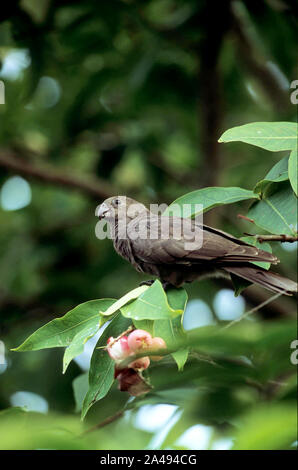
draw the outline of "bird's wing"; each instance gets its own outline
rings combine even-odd
[[[277,262],[277,258],[269,253],[252,246],[224,232],[205,226],[198,225],[192,219],[183,219],[176,217],[165,217],[150,214],[150,216],[140,216],[135,219],[128,225],[127,234],[129,239],[135,256],[145,262],[161,264],[194,264],[206,261],[214,261],[221,263],[226,261],[235,262],[260,261],[268,261],[272,263]]]

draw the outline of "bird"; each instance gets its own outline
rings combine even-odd
[[[261,286],[271,291],[287,295],[292,295],[297,292],[297,283],[278,274],[253,264],[255,262],[268,262],[272,264],[280,263],[278,258],[274,255],[249,244],[223,231],[208,226],[198,222],[194,219],[153,213],[143,204],[126,196],[115,196],[108,198],[97,207],[96,214],[99,219],[108,223],[115,250],[121,256],[129,262],[139,272],[153,275],[161,281],[165,289],[170,286],[178,288],[185,284],[208,277],[237,277]],[[148,284],[154,282],[150,280]]]

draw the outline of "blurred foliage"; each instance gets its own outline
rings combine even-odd
[[[42,325],[90,299],[119,298],[145,279],[115,254],[110,240],[96,240],[94,210],[108,192],[127,194],[145,202],[171,202],[185,194],[209,186],[254,188],[257,195],[277,178],[268,171],[286,155],[239,143],[217,144],[218,140],[226,129],[252,122],[296,121],[296,111],[289,98],[289,84],[298,75],[295,45],[297,25],[296,5],[291,0],[220,2],[216,16],[212,2],[190,0],[114,0],[88,1],[23,0],[9,3],[0,13],[0,78],[5,84],[5,105],[0,104],[0,183],[1,187],[0,232],[0,338],[6,345],[7,369],[0,365],[0,432],[2,448],[112,448],[121,449],[154,447],[154,432],[138,428],[136,416],[146,406],[166,403],[178,406],[176,423],[156,447],[179,447],[176,441],[185,430],[197,424],[212,426],[211,446],[222,438],[232,439],[234,448],[287,448],[295,439],[295,368],[290,362],[290,343],[296,333],[290,318],[295,312],[295,300],[281,298],[248,320],[226,330],[226,334],[210,341],[210,331],[200,327],[197,349],[179,374],[173,360],[167,357],[152,369],[151,379],[156,389],[146,397],[135,399],[131,410],[127,395],[112,386],[109,395],[92,407],[84,423],[80,423],[78,412],[86,389],[85,365],[72,361],[65,376],[61,376],[62,352],[52,349],[33,353],[17,354],[9,351]],[[220,207],[206,214],[206,221],[239,237],[253,228],[248,221],[236,217],[246,213],[251,202],[243,201]],[[47,400],[51,412],[46,416],[10,407],[12,394],[19,391],[35,392]],[[187,287],[189,298],[202,300],[209,306],[218,328],[222,328],[212,301],[220,286],[216,281],[207,280]],[[5,186],[9,181],[18,203],[24,201],[23,184],[9,180],[18,175],[30,184],[31,198],[26,188],[27,205],[17,210],[5,210]],[[294,279],[296,268],[294,251],[287,251],[278,243],[273,243],[273,251],[281,259],[280,272]],[[261,289],[250,286],[245,297],[248,310],[268,297]],[[125,407],[128,411],[108,426],[77,438],[84,430],[118,413]],[[294,189],[295,156],[293,151],[290,158],[289,174]],[[271,185],[273,201],[280,200],[280,194]],[[75,184],[63,184],[57,175],[68,178]],[[282,192],[292,191],[281,178]],[[84,179],[89,190],[75,183]],[[16,169],[8,163],[16,159],[18,165]],[[261,228],[274,232],[268,223]],[[256,204],[250,210],[256,212]]]

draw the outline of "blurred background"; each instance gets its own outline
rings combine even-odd
[[[87,0],[83,1],[23,0],[6,3],[0,12],[0,78],[5,88],[5,104],[0,104],[0,338],[5,344],[5,364],[0,365],[0,409],[19,405],[44,413],[77,413],[73,392],[73,380],[85,380],[94,340],[87,343],[84,353],[71,364],[66,375],[61,376],[63,351],[53,350],[20,354],[8,352],[41,325],[87,300],[106,297],[118,298],[145,279],[115,253],[109,240],[98,240],[95,235],[95,207],[110,195],[125,194],[144,202],[169,203],[187,192],[207,186],[239,186],[250,190],[283,155],[244,144],[218,144],[217,140],[226,129],[253,121],[296,121],[296,108],[289,101],[289,83],[298,78],[297,55],[297,2],[287,0],[211,1],[183,0]],[[272,294],[252,286],[235,299],[230,283],[216,280],[208,280],[187,287],[190,299],[185,316],[185,328],[190,329],[237,318],[245,311],[268,299]],[[123,429],[129,426],[130,440],[138,448],[157,448],[183,411],[183,399],[179,406],[172,403],[144,404],[111,426],[113,437],[103,443],[108,448],[129,448],[129,441],[124,444]],[[187,448],[230,448],[233,441],[214,427],[215,420],[198,412],[197,423],[184,426],[177,445]],[[250,224],[236,215],[246,213],[249,202],[220,207],[206,214],[204,222],[239,236],[251,231]],[[257,322],[282,321],[295,314],[295,300],[280,298],[258,311]],[[88,418],[89,426],[116,412],[128,398],[115,390],[92,409]],[[280,272],[295,279],[296,244],[274,243],[274,252],[281,260]],[[184,392],[180,395],[185,401],[194,397]],[[193,405],[198,407],[206,405],[198,401]]]

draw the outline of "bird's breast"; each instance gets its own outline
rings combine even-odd
[[[119,239],[117,236],[114,241],[114,247],[117,253],[136,267],[136,260],[134,256],[131,244],[129,240],[127,239]]]

